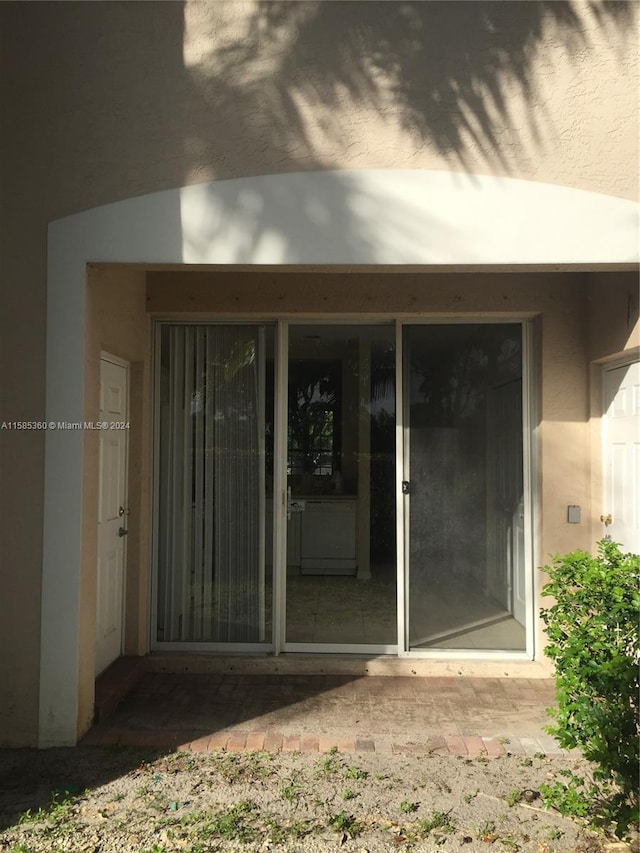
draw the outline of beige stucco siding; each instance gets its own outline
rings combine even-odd
[[[169,187],[247,175],[332,168],[423,168],[506,175],[636,199],[638,193],[637,152],[638,35],[635,4],[606,3],[597,17],[586,3],[508,3],[498,2],[339,3],[175,2],[79,4],[71,2],[3,5],[4,58],[12,73],[3,98],[12,130],[4,150],[10,188],[22,185],[25,206],[35,202],[44,221],[113,201]]]
[[[203,111],[186,142],[196,180],[241,175],[248,161],[255,161],[256,173],[294,169],[374,167],[442,169],[506,175],[636,198],[639,184],[627,157],[637,158],[637,121],[634,101],[638,83],[637,33],[632,26],[635,12],[622,4],[605,4],[600,19],[582,3],[537,4],[489,2],[379,4],[345,3],[307,3],[289,8],[259,9],[251,3],[189,4],[185,7],[185,67]],[[238,146],[232,151],[211,129],[210,116],[228,117],[230,132],[237,134]],[[611,153],[605,166],[597,149]],[[223,172],[217,167],[224,150]]]
[[[45,413],[45,387],[47,222],[78,211],[162,189],[240,176],[329,169],[408,168],[505,175],[633,199],[638,196],[638,9],[634,3],[606,3],[596,16],[586,3],[508,3],[483,1],[466,3],[185,3],[0,3],[1,113],[0,205],[2,418],[41,421]],[[0,743],[36,743],[42,548],[44,435],[36,431],[1,435],[0,504],[0,626],[0,681],[5,687],[0,710]],[[606,355],[606,335],[597,350]]]

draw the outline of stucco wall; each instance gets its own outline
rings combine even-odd
[[[638,36],[635,4],[607,3],[596,17],[585,3],[413,3],[128,3],[52,3],[0,3],[1,102],[0,245],[3,290],[0,311],[0,363],[2,367],[2,418],[41,421],[45,411],[46,222],[79,210],[165,188],[234,176],[332,168],[426,168],[509,175],[632,198],[637,197],[637,136]],[[42,507],[43,433],[2,434],[0,622],[2,629],[0,743],[34,743],[36,738]]]

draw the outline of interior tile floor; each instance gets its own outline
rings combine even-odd
[[[397,641],[396,596],[395,566],[373,566],[370,580],[339,576],[288,576],[287,581],[287,619],[286,640],[291,643],[396,645]],[[450,580],[441,588],[435,585],[430,589],[412,589],[410,597],[410,647],[418,649],[432,648],[482,650],[525,650],[525,628],[511,614],[472,583]]]

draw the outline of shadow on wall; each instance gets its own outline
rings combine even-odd
[[[476,2],[309,2],[258,0],[239,38],[237,21],[231,37],[225,37],[225,25],[239,14],[232,3],[225,9],[185,4],[185,64],[201,100],[189,125],[193,144],[208,161],[228,168],[236,157],[245,157],[248,149],[271,150],[275,164],[294,160],[296,169],[329,168],[345,153],[345,145],[354,145],[374,159],[378,154],[376,138],[362,139],[368,114],[377,114],[391,128],[410,134],[417,154],[424,147],[450,159],[452,168],[466,169],[472,153],[474,163],[482,159],[488,168],[511,172],[517,163],[512,149],[543,147],[547,117],[534,81],[540,47],[548,43],[572,56],[591,47],[590,29],[601,29],[613,50],[636,17],[633,4],[622,2]],[[224,122],[224,135],[215,140],[208,132],[213,109]],[[525,104],[524,118],[513,115],[513,103]],[[219,144],[233,138],[238,145],[221,152]]]
[[[557,142],[553,120],[536,85],[537,66],[552,59],[541,51],[548,44],[572,57],[589,49],[594,28],[604,33],[612,50],[636,15],[631,3],[569,2],[419,2],[267,2],[259,0],[248,17],[244,4],[185,4],[184,71],[191,84],[185,129],[185,185],[239,176],[316,171],[354,166],[442,168],[444,162],[478,186],[477,172],[519,176]],[[298,185],[285,181],[229,187],[219,213],[211,196],[184,230],[188,260],[205,262],[207,245],[223,236],[231,251],[227,262],[270,262],[276,255],[286,255],[289,263],[298,263],[297,246],[286,246],[281,212],[295,211],[298,231],[313,234],[320,262],[341,263],[343,257],[375,257],[376,235],[361,226],[363,211],[379,203],[374,192],[369,199],[339,178],[323,185]],[[411,203],[404,195],[389,214],[398,237],[397,263],[426,262],[411,250],[424,242],[423,225],[412,227]],[[434,198],[430,244],[446,239],[446,227]],[[435,256],[428,263],[444,262]]]

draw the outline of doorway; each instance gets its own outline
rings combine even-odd
[[[397,652],[395,457],[396,406],[395,401],[395,327],[390,323],[376,325],[296,324],[289,326],[287,400],[287,550],[285,650],[355,651],[373,653]]]
[[[99,493],[95,662],[95,674],[98,675],[122,654],[124,617],[124,589],[129,507],[127,503],[128,410],[129,364],[113,356],[103,355],[100,361],[100,425],[99,442]]]
[[[405,548],[408,559],[407,577],[408,649],[473,649],[522,651],[526,648],[524,475],[522,387],[523,369],[521,324],[469,324],[405,325],[403,343],[404,362]]]
[[[608,366],[603,369],[604,427],[603,433],[604,497],[602,518],[604,534],[620,544],[625,552],[640,553],[640,499],[638,485],[640,481],[640,362],[636,362]]]

